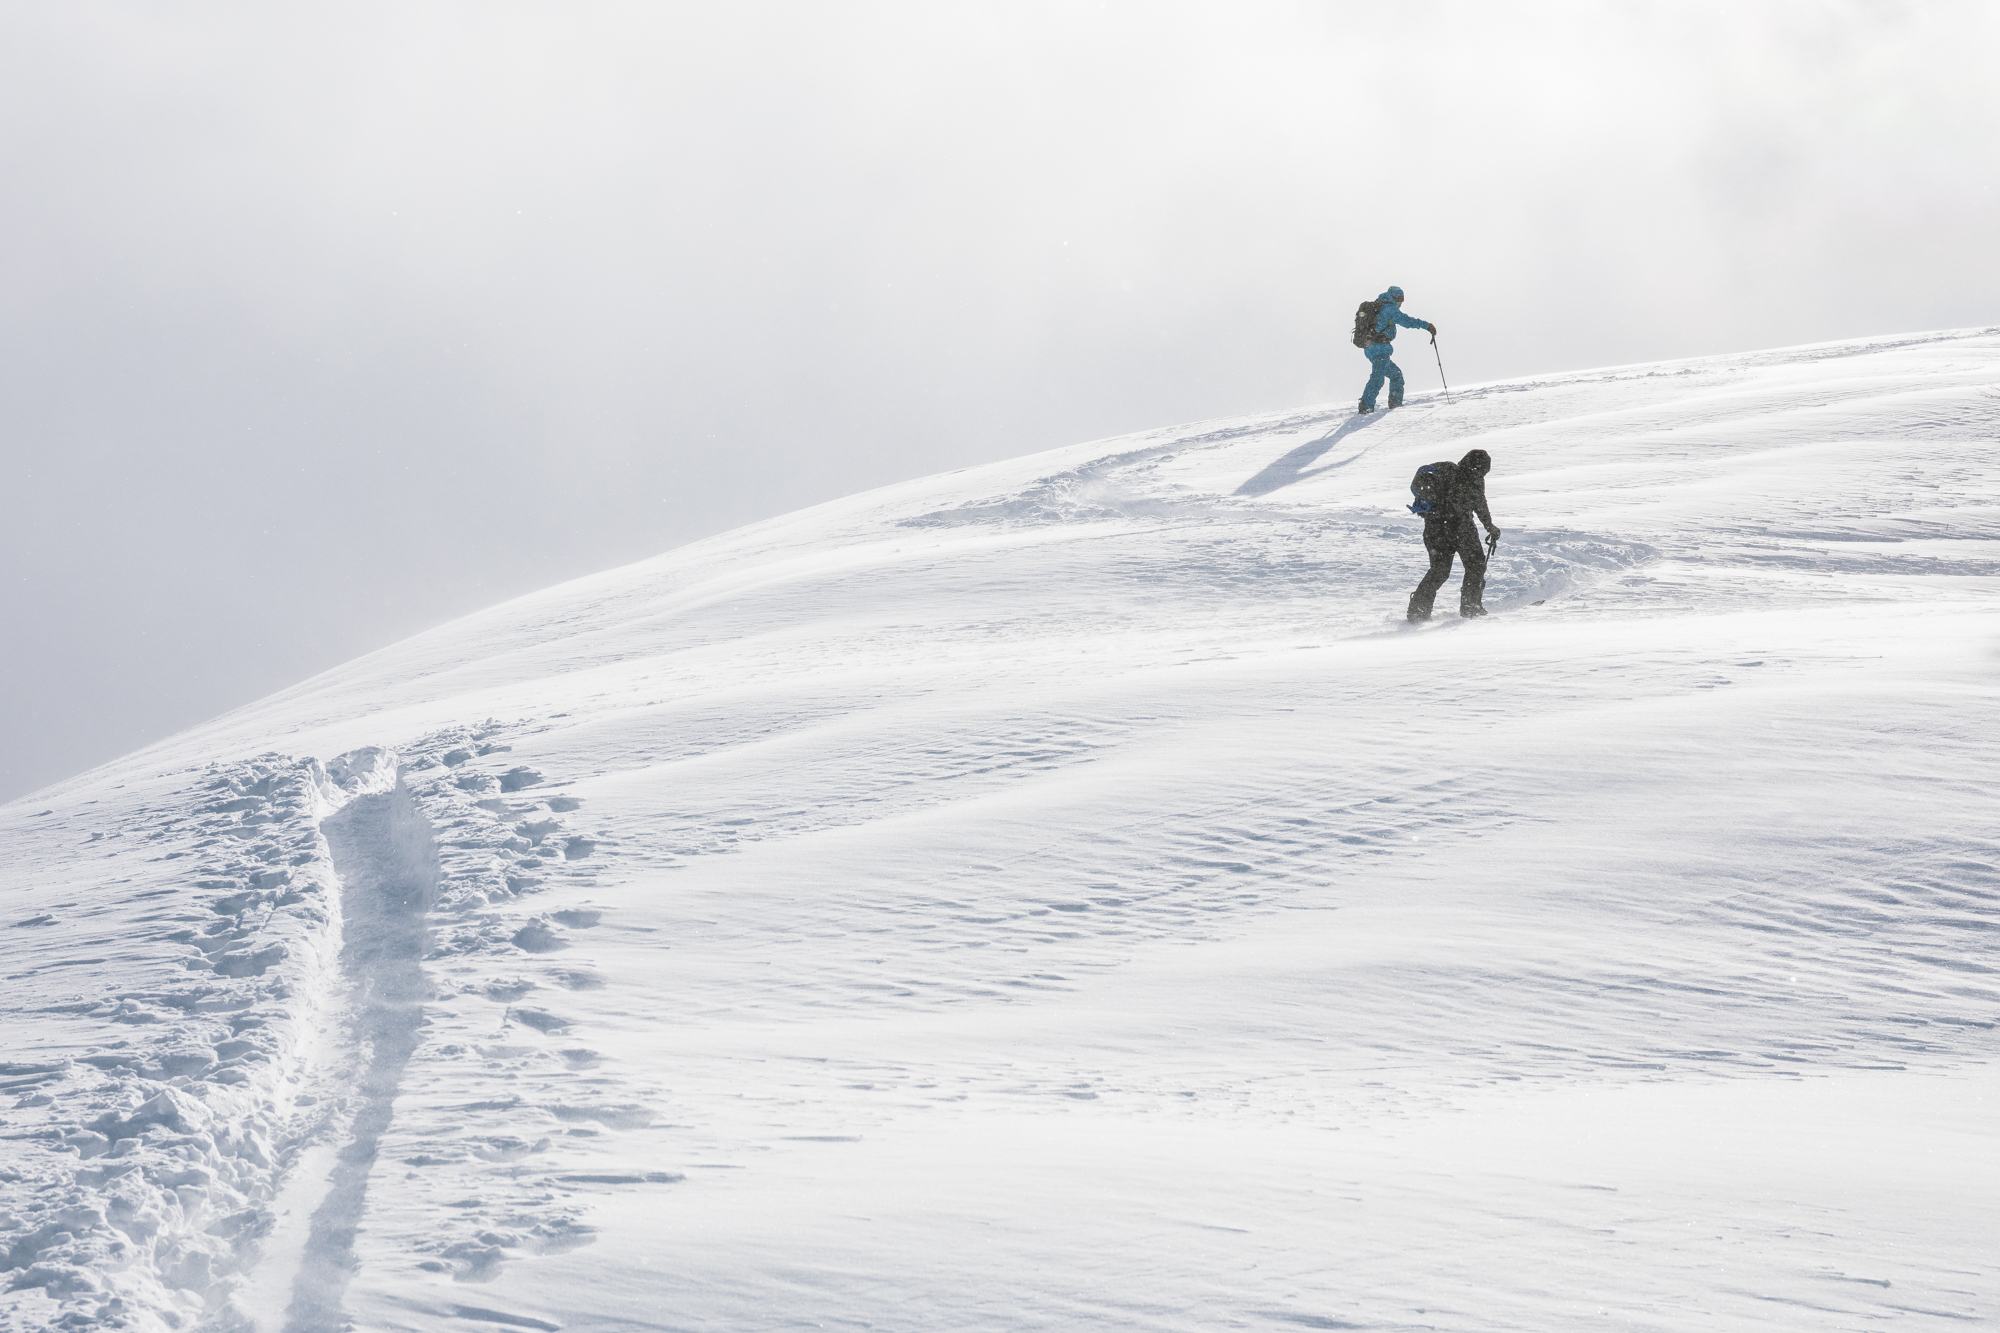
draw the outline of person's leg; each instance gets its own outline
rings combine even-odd
[[[1371,372],[1360,401],[1360,410],[1371,411],[1376,407],[1378,394],[1387,375],[1383,365],[1388,362],[1388,345],[1375,345],[1364,349],[1371,366]]]
[[[1381,362],[1382,369],[1386,371],[1389,383],[1389,406],[1393,408],[1401,406],[1404,398],[1404,376],[1402,371],[1386,353]]]
[[[1428,619],[1431,615],[1436,594],[1450,575],[1454,554],[1448,526],[1440,520],[1425,519],[1424,544],[1430,560],[1429,570],[1412,595],[1406,615],[1408,619],[1414,621]]]
[[[1487,562],[1483,539],[1476,521],[1469,515],[1460,520],[1456,544],[1457,552],[1463,560],[1463,575],[1461,585],[1461,616],[1484,615],[1483,594]]]

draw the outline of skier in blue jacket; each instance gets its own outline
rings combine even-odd
[[[1404,372],[1390,359],[1397,326],[1425,329],[1435,336],[1436,325],[1405,315],[1400,308],[1404,295],[1402,288],[1391,285],[1378,299],[1380,304],[1374,327],[1374,341],[1363,349],[1373,368],[1357,408],[1361,414],[1375,411],[1378,393],[1386,378],[1389,385],[1389,408],[1401,407],[1404,395]]]

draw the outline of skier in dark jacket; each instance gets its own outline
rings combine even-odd
[[[1405,295],[1400,287],[1392,285],[1376,299],[1380,303],[1374,326],[1374,342],[1362,349],[1373,367],[1359,402],[1358,411],[1363,414],[1375,411],[1379,391],[1386,378],[1389,385],[1389,408],[1401,407],[1404,396],[1404,374],[1391,358],[1397,326],[1424,329],[1435,335],[1436,325],[1405,315],[1400,307]]]
[[[1485,478],[1491,468],[1491,456],[1483,449],[1472,449],[1456,464],[1442,504],[1425,518],[1423,540],[1430,557],[1430,568],[1409,601],[1407,617],[1410,622],[1429,620],[1436,595],[1451,573],[1454,555],[1463,560],[1460,606],[1461,617],[1486,616],[1482,599],[1488,555],[1473,521],[1475,517],[1484,525],[1490,541],[1501,535],[1489,512],[1485,491]]]

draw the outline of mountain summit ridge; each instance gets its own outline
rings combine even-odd
[[[1899,337],[1471,386],[1367,418],[1319,408],[1155,430],[913,481],[781,517],[476,612],[0,809],[11,1105],[0,1128],[1,1319],[23,1328],[868,1327],[1600,1328],[1604,1320],[1814,1328],[1825,1313],[1955,1322],[2000,1313],[2000,1282],[1978,1239],[2000,1169],[1990,1120],[2000,848],[1990,834],[2000,486],[1987,465],[2000,393],[2000,329]],[[1415,466],[1477,447],[1494,455],[1490,622],[1401,623],[1425,561],[1406,491]]]

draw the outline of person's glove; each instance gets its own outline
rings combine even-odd
[[[1430,334],[1435,337],[1437,329],[1434,323],[1431,323],[1426,326]]]

